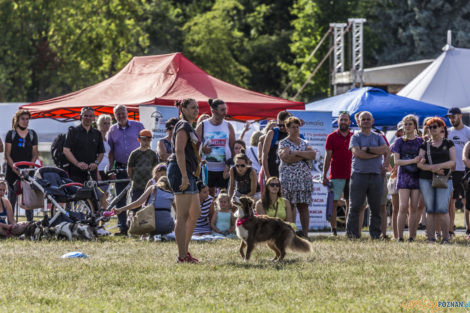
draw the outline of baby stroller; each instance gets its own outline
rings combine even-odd
[[[51,219],[48,220],[48,228],[57,228],[62,229],[66,233],[65,237],[72,239],[72,230],[77,229],[88,228],[81,231],[86,233],[85,239],[91,239],[91,233],[95,234],[95,228],[103,217],[98,215],[97,198],[97,192],[94,187],[87,187],[80,183],[74,182],[69,178],[67,173],[61,169],[53,167],[42,167],[34,163],[28,162],[18,162],[13,165],[20,173],[23,199],[22,204],[25,208],[30,209],[41,208],[46,211],[49,201],[51,204]],[[34,168],[17,168],[20,166],[28,166]],[[76,231],[77,238],[80,238],[80,231]],[[63,227],[69,227],[71,231],[69,232]]]

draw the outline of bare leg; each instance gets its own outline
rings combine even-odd
[[[419,219],[418,204],[420,193],[419,189],[414,189],[410,191],[409,212],[409,237],[414,239],[416,237]]]
[[[305,236],[308,237],[308,233],[310,216],[309,215],[308,204],[302,203],[298,203],[297,206],[297,208],[299,212],[300,220],[302,228],[302,230]],[[282,255],[282,250],[281,253]]]
[[[426,224],[426,213],[424,209],[425,207],[424,200],[421,193],[420,194],[418,204],[418,217],[420,217],[420,221],[419,222],[420,224],[425,226]]]
[[[198,194],[193,194],[192,197],[191,203],[190,205],[189,216],[186,222],[186,235],[185,240],[186,248],[188,248],[192,235],[198,219],[201,214],[200,202]]]
[[[450,221],[449,214],[445,213],[443,214],[437,214],[437,217],[435,218],[439,219],[441,227],[443,234],[443,240],[449,240],[449,227]]]
[[[387,235],[387,224],[388,220],[386,206],[385,204],[383,205],[381,205],[381,224],[382,236],[385,238]]]
[[[175,229],[175,236],[178,248],[178,253],[180,258],[185,258],[187,254],[189,242],[188,237],[190,239],[196,223],[198,217],[194,218],[198,213],[200,216],[200,208],[199,199],[197,194],[175,194],[176,213],[177,215]],[[194,225],[189,224],[194,222]],[[196,210],[199,208],[199,211]]]
[[[178,248],[178,255],[180,259],[186,257],[187,251],[185,242],[186,234],[186,222],[189,216],[189,202],[190,200],[189,195],[177,194],[175,197],[175,203],[177,208],[176,212],[175,237]]]
[[[454,230],[455,214],[456,210],[455,205],[456,199],[451,198],[449,206],[449,231],[453,232]]]
[[[435,215],[437,215],[432,213],[427,213],[426,226],[427,239],[431,241],[431,240],[434,241],[435,239],[435,229],[436,219]]]
[[[393,196],[392,194],[392,227],[395,240],[396,239],[398,239],[398,226],[397,221],[399,209],[399,196],[398,194],[394,194]]]
[[[339,201],[335,200],[333,202],[333,207],[331,219],[330,221],[331,229],[336,229],[337,225],[337,220],[336,222],[337,214],[337,210],[338,202]]]
[[[403,234],[409,208],[409,202],[411,190],[409,189],[399,189],[399,210],[398,217],[397,222],[398,220],[398,236],[399,240],[403,240]]]

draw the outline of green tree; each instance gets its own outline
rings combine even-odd
[[[376,57],[379,64],[390,64],[421,59],[437,57],[441,52],[441,48],[445,45],[447,30],[451,29],[453,33],[453,45],[459,47],[470,47],[470,25],[468,21],[470,17],[470,2],[463,0],[451,0],[447,1],[437,0],[422,1],[412,0],[388,0],[384,1],[377,1],[373,7],[371,18],[371,23],[375,29],[381,29],[377,36],[381,43],[376,49]]]
[[[124,66],[134,54],[143,54],[148,44],[148,35],[142,30],[140,18],[144,15],[146,4],[139,0],[89,0],[83,1],[51,0],[28,0],[16,1],[0,0],[0,30],[3,35],[0,50],[3,59],[0,66],[0,90],[3,101],[34,101],[48,98],[85,87],[108,77]]]
[[[220,79],[242,86],[246,87],[249,69],[240,62],[237,57],[237,51],[243,49],[243,33],[238,30],[235,26],[234,20],[244,8],[237,0],[217,0],[211,10],[202,14],[198,14],[184,25],[183,29],[186,33],[184,44],[187,57],[209,73]]]

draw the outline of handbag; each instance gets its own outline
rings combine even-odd
[[[407,164],[409,165],[402,166],[402,168],[406,173],[410,173],[410,174],[419,172],[418,171],[418,169],[417,164]],[[410,160],[415,158],[416,156],[417,155],[409,154],[404,154],[401,158],[404,160]]]
[[[397,184],[398,182],[398,178],[396,177],[390,177],[387,183],[387,189],[389,194],[392,195],[398,194]]]
[[[155,219],[155,208],[152,200],[149,205],[140,210],[133,216],[131,220],[130,225],[128,232],[132,235],[141,235],[151,233],[156,230]]]
[[[450,169],[446,175],[439,175],[435,173],[433,173],[432,180],[432,187],[435,188],[448,188],[448,181],[450,174]],[[428,140],[427,145],[427,153],[429,156],[429,164],[432,165],[432,160],[430,150],[430,143]]]

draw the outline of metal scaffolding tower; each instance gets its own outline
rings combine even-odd
[[[345,27],[348,25],[345,23],[331,23],[330,26],[333,30],[333,63],[332,82],[334,89],[334,95],[338,94],[337,93],[337,85],[335,81],[336,74],[344,72],[344,37]]]
[[[353,80],[353,85],[359,86],[357,87],[362,87],[363,83],[363,24],[367,20],[363,18],[351,18],[347,20],[352,27],[352,44],[351,51],[352,49],[351,72]]]

